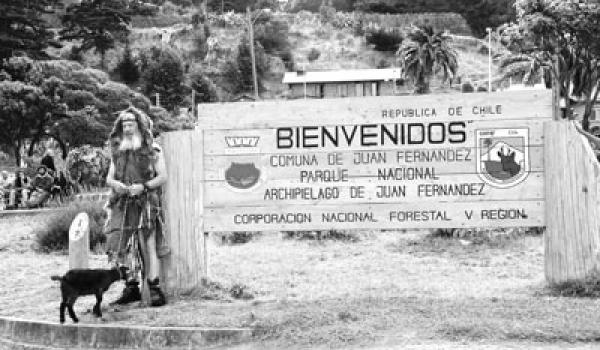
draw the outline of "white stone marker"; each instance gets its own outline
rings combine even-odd
[[[69,269],[78,268],[88,268],[89,252],[89,219],[87,213],[83,212],[77,215],[70,226],[69,235]]]

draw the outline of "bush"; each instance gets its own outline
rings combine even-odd
[[[105,213],[103,209],[103,203],[99,202],[84,202],[80,203],[73,203],[62,211],[48,218],[46,225],[34,232],[36,238],[37,248],[42,252],[58,251],[68,249],[68,245],[69,239],[68,235],[70,226],[76,215],[81,212],[85,212],[89,215],[90,237],[90,249],[96,248],[98,244],[104,244],[106,241],[106,237],[102,231],[105,219]]]
[[[238,51],[236,57],[227,61],[223,70],[223,75],[230,86],[231,93],[237,93],[251,91],[253,90],[252,63],[250,53],[250,47],[247,39],[245,36],[238,46]],[[268,71],[268,63],[262,45],[258,44],[255,47],[256,68],[258,85],[259,90],[262,90],[262,81],[265,75]]]
[[[322,23],[328,23],[332,22],[336,15],[336,11],[333,7],[325,5],[320,5],[319,10],[320,18]]]
[[[594,271],[584,279],[580,281],[570,281],[552,285],[549,288],[549,295],[556,297],[585,297],[596,298],[600,297],[600,274],[598,271]]]
[[[320,241],[327,240],[343,241],[356,242],[360,240],[359,234],[349,231],[329,230],[327,231],[283,231],[284,237],[285,238],[303,240],[316,240]]]
[[[488,90],[486,86],[480,85],[482,86],[478,86],[477,88],[477,92],[487,92]]]
[[[315,48],[311,48],[311,49],[307,55],[307,60],[308,58],[309,62],[312,62],[316,60],[320,57],[320,52],[319,50]]]
[[[138,81],[140,77],[140,73],[136,63],[132,57],[130,48],[126,47],[122,60],[117,64],[117,70],[122,81],[128,84],[132,84]]]
[[[194,50],[193,54],[197,57],[203,59],[207,54],[209,49],[208,44],[208,39],[210,36],[210,30],[208,25],[205,22],[202,26],[203,30],[196,30],[193,37],[194,46]]]
[[[379,60],[376,67],[379,69],[382,69],[391,67],[391,63],[387,61],[388,60],[382,58],[382,59]]]
[[[67,58],[69,60],[75,61],[81,63],[85,60],[84,59],[81,48],[80,48],[76,46],[72,46],[68,53]]]
[[[185,129],[194,129],[193,120],[177,118],[171,115],[168,111],[161,107],[152,106],[149,110],[148,115],[153,120],[154,124],[154,130],[155,136],[163,132],[173,131]]]
[[[374,49],[378,51],[387,52],[396,52],[404,39],[400,31],[396,29],[390,31],[382,29],[367,32],[366,40],[368,44],[374,44]]]
[[[287,50],[281,53],[280,57],[287,71],[293,71],[295,70],[294,65],[293,55],[291,51],[292,50],[288,48]]]
[[[79,110],[73,111],[67,111],[68,119],[59,121],[57,129],[62,139],[69,143],[69,147],[73,148],[80,147],[84,145],[89,145],[98,147],[102,147],[110,131],[110,127],[100,122],[101,117],[97,109],[93,106],[88,106]]]
[[[319,11],[321,5],[321,1],[307,0],[297,0],[295,1],[290,1],[287,3],[291,5],[291,7],[288,12],[296,13],[297,12],[304,11],[313,12],[315,13]]]
[[[290,49],[290,44],[288,40],[289,34],[289,27],[286,21],[278,20],[269,20],[263,24],[257,25],[255,32],[255,40],[260,43],[266,53],[276,55],[286,51]]]
[[[150,98],[154,97],[156,93],[160,94],[161,105],[170,110],[174,110],[182,101],[184,74],[184,70],[182,58],[175,50],[164,48],[154,47],[141,53],[140,57],[144,92]]]
[[[466,93],[470,93],[474,92],[474,88],[472,84],[468,82],[466,82],[461,85],[461,92]]]
[[[207,102],[218,102],[218,95],[216,86],[213,81],[200,71],[197,70],[191,73],[190,80],[192,89],[194,89],[196,93],[195,100],[196,103]]]
[[[220,235],[222,243],[227,244],[244,244],[249,242],[262,234],[261,232],[239,231],[236,231]]]

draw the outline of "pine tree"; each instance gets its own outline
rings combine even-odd
[[[54,40],[52,32],[49,31],[48,25],[42,17],[42,14],[52,12],[52,6],[58,4],[58,0],[2,0],[0,3],[0,62],[5,59],[18,54],[23,53],[33,58],[47,58],[48,56],[44,50],[49,46],[60,47],[60,44]]]
[[[82,40],[80,49],[84,52],[93,48],[101,55],[101,67],[105,69],[105,56],[107,51],[115,46],[115,42],[121,42],[125,41],[129,32],[129,25],[131,21],[131,12],[129,9],[128,2],[117,0],[89,0],[76,4],[70,5],[62,19],[64,27],[61,33],[61,38],[65,40]]]
[[[132,84],[138,81],[140,77],[139,69],[137,65],[132,56],[130,47],[127,45],[122,59],[119,63],[117,67],[121,80],[127,84]]]

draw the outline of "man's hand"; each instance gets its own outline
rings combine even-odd
[[[113,184],[113,187],[116,192],[120,194],[123,194],[129,192],[129,187],[124,184],[120,182],[117,182]]]
[[[130,195],[135,196],[139,195],[140,194],[144,191],[144,186],[141,184],[134,184],[129,187],[129,191]]]

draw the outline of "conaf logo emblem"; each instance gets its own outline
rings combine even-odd
[[[260,177],[260,170],[256,168],[255,163],[240,163],[232,162],[228,169],[225,172],[225,178],[228,184],[233,187],[239,189],[248,189],[254,186],[258,181]]]
[[[477,172],[481,179],[491,186],[499,188],[508,188],[516,185],[524,180],[528,175],[530,171],[529,142],[529,129],[525,128],[518,129],[485,129],[476,131],[477,167]]]
[[[226,136],[225,138],[227,145],[229,148],[252,147],[256,147],[260,138],[257,136],[244,137],[240,136]]]

